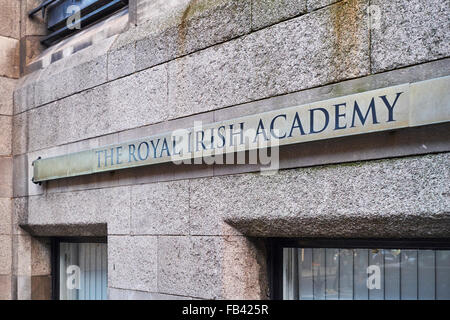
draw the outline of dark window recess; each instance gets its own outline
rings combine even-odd
[[[450,239],[408,240],[340,240],[272,239],[269,243],[269,264],[272,299],[297,300],[450,300]]]
[[[41,40],[42,44],[49,46],[68,36],[73,34],[98,21],[106,17],[128,5],[128,0],[43,0],[39,6],[29,12],[28,15],[31,16],[41,11],[43,16],[47,15],[47,27],[50,33]],[[79,20],[74,19],[78,14],[77,10],[73,10],[79,7]],[[73,25],[79,23],[80,28],[75,28]]]

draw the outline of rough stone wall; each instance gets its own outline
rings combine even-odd
[[[13,250],[12,207],[12,176],[13,172],[11,140],[12,130],[13,100],[13,91],[19,76],[19,49],[20,27],[19,19],[20,11],[20,1],[12,1],[2,0],[0,3],[1,10],[0,17],[0,299],[12,299],[13,270],[12,255]]]
[[[23,65],[36,56],[41,49],[38,36],[44,34],[45,26],[35,19],[27,19],[27,12],[38,4],[39,0],[0,0],[0,25],[0,299],[31,299],[50,299],[50,284],[49,244],[47,240],[33,238],[18,226],[19,221],[16,212],[25,209],[20,207],[24,202],[18,202],[13,199],[13,180],[17,173],[13,169],[12,132],[13,116],[14,112],[13,103],[13,92],[20,76],[23,72]]]
[[[88,235],[108,235],[108,282],[110,298],[266,298],[268,294],[265,248],[260,238],[270,236],[325,237],[449,237],[449,124],[303,144],[281,150],[280,167],[285,170],[274,176],[266,177],[251,172],[259,170],[254,166],[185,166],[161,165],[49,182],[40,186],[31,183],[31,162],[37,158],[69,153],[189,126],[195,121],[211,122],[362,91],[450,75],[449,5],[445,0],[426,1],[350,0],[346,1],[278,0],[182,0],[172,1],[136,0],[134,27],[22,78],[14,94],[13,138],[15,218],[35,236]],[[375,4],[381,8],[379,27],[368,24],[368,7]]]

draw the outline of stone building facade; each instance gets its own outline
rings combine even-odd
[[[375,240],[440,239],[445,242],[450,238],[450,126],[447,120],[435,124],[280,146],[279,173],[272,175],[261,175],[259,165],[177,165],[168,163],[47,181],[41,184],[32,183],[33,161],[128,141],[190,126],[197,120],[206,124],[402,84],[444,78],[450,75],[450,2],[443,0],[174,0],[130,0],[128,9],[47,49],[38,42],[47,31],[39,17],[30,20],[26,12],[40,3],[36,0],[0,0],[3,10],[0,16],[0,297],[4,299],[50,299],[55,291],[52,245],[55,238],[102,238],[107,240],[107,286],[109,299],[266,299],[272,297],[270,238],[322,239],[368,239]]]

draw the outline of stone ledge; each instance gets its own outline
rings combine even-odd
[[[340,238],[413,238],[450,237],[449,177],[450,153],[443,153],[434,155],[394,159],[281,171],[276,175],[267,177],[249,174],[208,179],[197,185],[195,192],[201,192],[202,188],[216,194],[218,201],[210,202],[209,210],[202,213],[204,218],[209,216],[208,212],[216,215],[222,211],[225,220],[244,234],[250,236],[272,237],[281,236],[309,238],[331,237]],[[245,199],[238,195],[247,194]],[[234,203],[231,207],[226,203]]]

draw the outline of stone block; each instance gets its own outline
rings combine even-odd
[[[167,68],[163,65],[120,79],[66,98],[36,109],[29,111],[28,120],[29,151],[35,150],[81,140],[124,130],[162,121],[168,118],[167,101]]]
[[[265,300],[269,299],[269,287],[267,263],[267,253],[265,247],[264,241],[255,239],[250,239],[245,237],[234,236],[224,238],[223,266],[223,299],[254,300]]]
[[[28,115],[30,114],[25,112],[20,114],[13,116],[12,123],[13,121],[12,143],[11,141],[12,147],[12,152],[14,155],[18,155],[26,153],[28,149]]]
[[[35,99],[36,107],[88,89],[99,85],[107,81],[107,53],[116,37],[110,37],[94,44],[69,56],[47,65],[41,73],[39,79],[35,84]],[[51,51],[43,59],[51,58]]]
[[[450,28],[450,7],[448,2],[439,0],[422,1],[418,0],[407,1],[397,0],[392,1],[382,0],[375,0],[370,2],[372,6],[378,6],[380,10],[380,19],[375,21],[372,27],[371,38],[371,54],[372,72],[375,73],[446,57],[450,55],[450,34],[448,31]]]
[[[10,235],[0,235],[0,275],[8,275],[12,273],[12,236]]]
[[[12,277],[9,275],[0,275],[0,300],[11,300],[12,298]]]
[[[157,292],[157,268],[158,262],[157,258],[158,246],[158,237],[138,236],[134,237],[126,236],[110,236],[108,239],[108,287],[146,291]]]
[[[4,77],[0,77],[0,115],[12,115],[13,113],[13,96],[14,88],[17,82],[16,80]]]
[[[190,219],[190,231],[192,235],[238,235],[241,233],[223,221],[225,212],[221,211],[215,211],[209,209],[212,207],[218,208],[216,202],[224,202],[222,197],[211,196],[211,192],[204,193],[205,190],[199,184],[204,185],[207,180],[210,184],[214,178],[209,179],[194,179],[189,181],[190,185],[189,213]]]
[[[354,238],[362,237],[387,238],[406,238],[447,237],[450,231],[448,227],[450,209],[446,197],[450,190],[447,182],[450,153],[442,154],[355,163],[279,171],[276,175],[264,176],[256,173],[205,179],[194,186],[199,190],[192,190],[192,194],[204,192],[211,194],[223,201],[211,202],[209,207],[204,207],[204,215],[223,214],[224,220],[248,236],[266,237],[287,236],[309,238],[319,237]]]
[[[14,197],[23,197],[28,195],[28,187],[29,183],[28,178],[28,174],[29,170],[28,165],[28,156],[25,154],[21,154],[23,155],[13,157],[13,193]]]
[[[20,1],[14,0],[0,0],[0,7],[2,8],[0,12],[0,36],[11,37],[11,38],[20,39],[20,9],[21,5]]]
[[[17,300],[31,300],[31,276],[27,275],[26,276],[22,275],[15,276],[17,288]]]
[[[279,22],[296,16],[302,14],[306,12],[306,0],[253,0],[252,7],[252,29],[259,29]]]
[[[31,276],[46,276],[51,275],[51,244],[49,238],[31,238]]]
[[[342,96],[408,83],[412,83],[446,76],[450,75],[450,59],[444,59],[405,68],[367,76],[360,78],[343,81],[320,87],[269,98],[265,99],[214,111],[214,121],[222,121],[249,115],[300,105],[326,100]]]
[[[12,192],[12,179],[13,171],[12,158],[10,157],[0,157],[0,197],[5,198],[11,198],[13,193]]]
[[[14,111],[13,109],[15,115],[21,113],[30,109],[34,108],[35,104],[35,90],[34,92],[35,87],[35,83],[39,78],[42,71],[40,70],[29,74],[20,78],[14,92]]]
[[[73,226],[74,232],[76,226],[87,226],[94,226],[104,224],[108,224],[108,234],[129,234],[130,228],[130,191],[128,187],[123,187],[119,188],[108,188],[66,193],[52,193],[41,196],[35,196],[29,197],[28,224],[38,228],[40,226],[53,226],[54,232],[63,234],[68,226]],[[103,236],[103,234],[99,234],[96,236]]]
[[[0,235],[10,235],[12,231],[12,200],[9,198],[0,198]]]
[[[23,276],[30,277],[32,269],[32,257],[31,252],[32,240],[31,236],[27,234],[13,236],[14,242],[14,252],[16,256],[15,259],[14,270],[14,274],[19,276]]]
[[[144,185],[131,186],[131,208],[132,206],[131,222],[132,234],[161,235],[189,235],[189,182],[185,180],[181,181],[155,183]]]
[[[242,237],[216,237],[195,236],[191,237],[160,237],[158,253],[159,257],[158,281],[159,293],[172,294],[204,299],[262,299],[267,298],[267,282],[261,279],[267,279],[264,259],[266,255],[261,248]]]
[[[106,82],[107,78],[107,58],[105,54],[92,60],[64,70],[58,73],[50,74],[50,68],[43,71],[41,78],[36,84],[35,91],[36,107],[57,100],[74,93],[80,92],[100,84]],[[77,55],[75,54],[68,59],[76,59]],[[59,62],[64,63],[64,60],[60,60]]]
[[[49,275],[45,275],[43,276],[32,276],[31,279],[31,299],[34,300],[51,300],[52,298],[52,277]]]
[[[6,116],[0,115],[0,156],[7,156],[11,155],[12,151],[11,143],[12,133],[12,117],[10,116]]]
[[[197,298],[216,299],[222,297],[222,272],[223,268],[222,259],[222,251],[223,241],[218,237],[160,237],[158,247],[158,284],[159,292],[167,294],[175,294]]]
[[[14,39],[0,36],[0,76],[5,76],[11,78],[19,78],[19,62],[20,64],[19,57],[19,40]]]
[[[172,27],[168,29],[147,34],[135,42],[136,69],[141,70],[169,61],[177,57],[177,36],[178,32],[176,28]]]
[[[138,6],[138,23],[136,39],[136,65],[139,70],[170,60],[177,56],[187,54],[250,32],[251,26],[251,0],[221,0],[217,1],[209,0],[194,1],[182,0],[168,2],[161,0],[157,1],[139,1]]]
[[[14,198],[13,201],[12,221],[13,223],[12,229],[14,235],[22,235],[26,234],[26,231],[25,231],[19,226],[24,224],[27,222],[28,212],[28,198],[26,197],[21,197],[19,198]]]
[[[112,48],[108,53],[108,81],[112,80],[134,73],[136,69],[135,64],[135,43],[133,42],[118,48]]]
[[[351,78],[365,76],[369,71],[369,33],[366,16],[367,1],[348,1],[338,3],[321,10],[289,20],[251,34],[169,62],[169,104],[173,113],[180,114],[193,114],[305,89]]]

